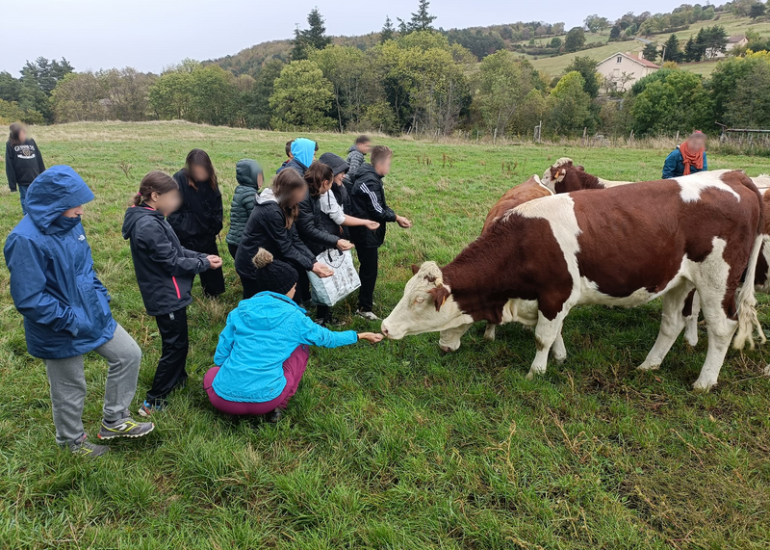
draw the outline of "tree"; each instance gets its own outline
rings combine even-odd
[[[326,30],[323,18],[316,7],[308,15],[307,20],[309,28],[304,30],[296,29],[291,54],[291,60],[298,60],[307,59],[309,51],[312,49],[321,50],[331,43],[331,39],[326,34]]]
[[[563,35],[564,34],[565,24],[562,22],[558,22],[552,25],[552,33],[557,36]]]
[[[553,37],[550,42],[550,47],[556,49],[560,49],[562,45],[563,41],[560,37]]]
[[[617,25],[612,27],[610,33],[609,37],[609,41],[616,41],[620,40],[621,36],[621,28]]]
[[[278,59],[272,59],[264,64],[260,69],[256,76],[254,84],[251,90],[246,94],[244,107],[247,126],[266,129],[271,129],[271,121],[273,117],[273,112],[270,106],[269,100],[273,93],[275,80],[280,76],[281,71],[285,65]]]
[[[585,34],[584,30],[580,27],[573,27],[567,34],[565,41],[565,47],[566,51],[570,52],[574,52],[580,50],[584,46],[585,42]]]
[[[87,120],[96,121],[108,119],[108,104],[106,100],[107,92],[103,84],[93,72],[70,73],[63,78],[53,91],[52,100],[56,122],[67,122]]]
[[[393,25],[392,21],[389,16],[386,16],[386,20],[380,34],[380,42],[383,43],[394,38],[395,31],[395,27]]]
[[[334,94],[332,84],[324,76],[320,68],[310,60],[297,60],[290,63],[283,68],[279,77],[275,80],[273,94],[270,98],[269,102],[274,114],[272,122],[273,127],[280,130],[315,129],[331,129],[334,125],[334,121],[326,115],[330,108]]]
[[[598,14],[588,15],[584,21],[585,27],[592,33],[597,33],[611,25],[606,17],[600,17]]]
[[[177,70],[172,70],[161,75],[150,89],[149,97],[151,106],[157,117],[161,119],[185,119],[190,115],[192,99],[192,80],[191,73]]]
[[[766,5],[762,3],[757,2],[757,3],[752,4],[749,13],[749,17],[755,20],[764,16],[766,12]]]
[[[727,44],[728,36],[723,26],[716,25],[712,27],[701,28],[696,38],[696,43],[703,56],[707,58],[716,58],[721,53],[725,53]]]
[[[724,122],[731,125],[749,128],[767,128],[770,124],[770,56],[765,52],[751,53],[745,58],[732,61],[741,66],[743,74],[737,77],[725,106]]]
[[[659,54],[658,48],[656,44],[651,42],[645,45],[642,51],[642,54],[645,59],[652,62],[655,62]]]
[[[320,69],[333,86],[334,99],[330,113],[338,122],[339,129],[342,133],[349,124],[356,126],[363,116],[368,99],[375,100],[374,96],[370,98],[368,92],[376,87],[373,79],[376,78],[369,64],[365,63],[365,54],[357,48],[334,45],[319,51],[312,52],[310,58]]]
[[[695,40],[691,35],[685,46],[684,53],[684,62],[698,62],[702,59],[703,53],[702,49]]]
[[[596,70],[598,63],[589,56],[575,57],[565,71],[565,74],[575,71],[579,73],[583,79],[583,90],[592,98],[597,98],[601,82]]]
[[[695,128],[707,128],[713,125],[713,103],[708,90],[704,87],[701,75],[681,70],[669,70],[663,69],[636,82],[631,90],[634,94],[631,110],[634,120],[634,130],[639,135],[646,135],[662,133],[670,134],[677,131],[688,132]]]
[[[591,97],[583,90],[585,82],[579,72],[573,71],[563,76],[548,98],[549,114],[549,122],[555,133],[560,134],[572,135],[580,132],[591,123],[591,115],[590,111]]]
[[[408,32],[421,31],[430,31],[434,30],[432,23],[437,17],[430,14],[428,10],[430,3],[428,0],[419,0],[418,11],[411,14],[411,19],[407,25]]]
[[[665,43],[661,51],[661,57],[663,61],[672,61],[679,64],[683,59],[683,55],[680,49],[679,41],[674,33],[672,34]]]
[[[523,67],[521,62],[517,61],[513,53],[506,50],[501,50],[485,58],[480,65],[479,76],[479,90],[476,100],[477,106],[486,125],[488,131],[504,135],[508,127],[528,93],[533,89],[531,66]]]

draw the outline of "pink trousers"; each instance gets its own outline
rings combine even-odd
[[[284,375],[286,379],[286,385],[282,393],[271,401],[259,403],[251,403],[227,401],[216,394],[212,386],[214,380],[220,368],[215,366],[208,370],[204,377],[204,388],[213,407],[223,413],[233,415],[266,415],[277,408],[285,409],[290,399],[295,393],[306,369],[309,355],[309,348],[305,345],[298,346],[283,365]]]

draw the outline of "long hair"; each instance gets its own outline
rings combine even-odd
[[[286,218],[286,229],[290,228],[297,217],[299,212],[298,203],[292,204],[294,192],[302,188],[306,187],[306,182],[298,172],[291,168],[280,171],[273,181],[272,188],[277,201]]]
[[[192,176],[192,166],[195,165],[200,166],[206,169],[209,176],[209,184],[214,191],[218,191],[218,182],[215,170],[212,162],[208,154],[201,149],[193,149],[187,155],[184,168],[184,172],[187,179],[188,185],[197,191],[198,189],[197,184]]]
[[[9,140],[12,146],[22,145],[19,137],[20,133],[26,128],[20,123],[12,123],[9,128],[10,130],[9,136]]]
[[[161,171],[152,171],[145,176],[141,181],[139,191],[134,197],[133,202],[134,206],[138,206],[150,200],[153,192],[161,195],[179,189],[175,180],[167,174]]]
[[[320,190],[324,182],[331,181],[334,179],[333,171],[329,166],[318,161],[314,161],[306,171],[304,177],[309,189],[310,195],[317,198],[320,194]]]

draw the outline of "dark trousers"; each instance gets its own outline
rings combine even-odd
[[[298,276],[297,289],[294,298],[295,303],[301,305],[305,302],[311,300],[310,282],[307,273],[304,269],[297,270]]]
[[[228,250],[233,259],[235,260],[237,253],[238,249],[238,245],[236,245],[228,243],[227,246],[228,246]]]
[[[372,311],[373,303],[373,296],[378,274],[378,248],[357,248],[356,249],[360,265],[359,274],[361,285],[359,292],[359,308],[363,311]]]
[[[167,315],[156,316],[156,321],[162,340],[162,355],[158,364],[151,389],[147,392],[146,401],[152,405],[162,405],[165,399],[176,387],[184,384],[187,379],[186,364],[189,345],[187,317],[186,308],[183,308]]]
[[[204,295],[207,297],[217,297],[225,292],[225,283],[222,268],[215,269],[210,269],[199,274],[200,280]],[[209,255],[219,255],[219,251],[216,242],[216,238],[212,238],[211,240],[205,243],[192,246],[182,243],[184,247],[197,252]]]

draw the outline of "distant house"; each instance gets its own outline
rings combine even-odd
[[[623,53],[619,52],[598,63],[597,70],[604,78],[608,85],[613,87],[619,91],[623,91],[634,84],[638,80],[653,73],[659,69],[659,66],[645,59],[639,54],[633,54],[629,52]]]
[[[728,53],[732,50],[737,48],[741,48],[747,45],[749,41],[745,35],[735,35],[737,36],[732,36],[727,39],[726,50],[725,52],[717,51],[719,52],[714,52],[714,55],[710,55],[711,51],[707,51],[707,57],[718,58],[722,58],[726,57]]]

